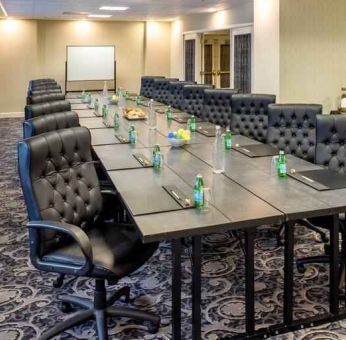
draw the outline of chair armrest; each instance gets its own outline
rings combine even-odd
[[[79,246],[85,258],[85,264],[75,271],[75,275],[80,276],[84,276],[88,274],[91,270],[93,266],[93,256],[92,247],[89,239],[87,235],[80,227],[70,224],[54,221],[46,221],[32,221],[28,222],[27,226],[28,228],[43,229],[47,229],[62,233],[71,237]]]
[[[118,193],[116,191],[112,190],[101,190],[101,195],[107,197],[112,198],[112,197],[116,198],[118,197]]]

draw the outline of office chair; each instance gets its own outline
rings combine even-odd
[[[26,105],[24,110],[25,112],[25,120],[52,113],[59,112],[64,112],[71,111],[71,104],[69,101],[63,100],[59,100],[57,101],[47,102],[30,105]]]
[[[316,119],[316,140],[315,163],[319,165],[327,167],[332,171],[337,172],[346,176],[346,116],[342,115],[318,115]],[[325,245],[325,254],[323,255],[298,259],[296,262],[297,268],[300,273],[304,273],[306,264],[321,263],[329,263],[329,258],[328,253],[329,249],[328,245]],[[314,225],[329,230],[332,223],[332,218],[327,216],[323,217],[308,219]],[[344,242],[345,239],[346,224],[345,221],[345,214],[339,214],[340,230]]]
[[[229,127],[231,123],[232,101],[232,96],[238,93],[238,90],[232,89],[205,89],[204,92],[204,101],[202,113],[201,118],[206,121],[224,127]]]
[[[182,102],[181,106],[183,111],[197,117],[201,117],[203,112],[204,98],[205,95],[204,92],[207,89],[211,89],[215,86],[211,85],[198,84],[194,85],[184,85],[182,92]]]
[[[194,82],[182,81],[170,81],[168,87],[168,93],[167,104],[173,106],[171,107],[175,108],[179,110],[182,110],[183,96],[183,89],[185,85],[192,85],[196,84]]]
[[[65,100],[65,94],[61,93],[45,93],[43,94],[27,96],[27,105],[30,105],[35,104],[48,102],[61,100]]]
[[[256,94],[234,94],[232,97],[232,104],[231,127],[232,131],[248,137],[252,138],[261,142],[265,142],[267,138],[268,122],[268,106],[276,101],[276,95]]]
[[[153,254],[158,247],[157,243],[144,245],[134,226],[117,224],[109,217],[113,209],[112,202],[113,192],[101,192],[91,155],[90,136],[88,129],[79,127],[45,133],[18,142],[19,174],[29,219],[28,223],[30,246],[30,257],[33,264],[38,270],[92,278],[96,281],[93,301],[84,298],[65,296],[60,298],[66,311],[73,304],[84,309],[71,318],[57,325],[42,335],[39,340],[49,339],[78,324],[95,318],[98,338],[103,340],[108,338],[107,317],[122,317],[133,318],[148,322],[150,331],[156,332],[160,323],[160,318],[151,313],[123,307],[118,309],[112,304],[124,295],[127,301],[129,297],[129,288],[125,287],[113,293],[107,298],[105,287],[106,282],[114,284],[143,265]]]
[[[279,150],[283,150],[287,154],[291,154],[297,157],[313,163],[315,159],[316,139],[316,117],[322,113],[322,105],[314,104],[272,104],[268,106],[268,127],[267,142]],[[327,243],[328,239],[326,233],[313,224],[307,218],[296,222],[314,231],[320,235],[322,242]],[[278,233],[278,244],[281,245],[281,235],[283,232],[283,227],[281,227]]]
[[[64,112],[60,112],[48,114],[29,119],[23,122],[23,132],[24,138],[28,138],[37,135],[48,132],[67,128],[78,127],[79,125],[79,118],[77,113],[72,111],[68,111]]]

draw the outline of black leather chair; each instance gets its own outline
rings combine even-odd
[[[49,102],[61,100],[65,100],[65,94],[61,93],[43,93],[45,94],[27,96],[27,105]]]
[[[286,154],[291,154],[310,162],[314,162],[315,157],[316,139],[316,116],[322,113],[322,106],[317,104],[271,104],[268,108],[268,112],[269,116],[267,142],[280,150],[284,150]],[[296,222],[319,234],[323,242],[328,242],[327,235],[309,220],[304,219]],[[281,235],[283,231],[283,225],[278,232],[278,244],[281,245]]]
[[[316,140],[315,163],[322,166],[327,167],[331,170],[341,174],[346,175],[346,116],[342,115],[318,115],[316,121]],[[330,259],[329,255],[321,255],[298,259],[296,261],[297,268],[299,272],[303,273],[305,269],[305,264],[320,263],[329,263]],[[324,216],[326,217],[312,218],[308,220],[314,225],[328,230],[332,225],[333,221],[331,216]],[[342,234],[343,241],[345,244],[346,231],[345,214],[339,214],[340,230]],[[326,244],[325,249],[326,253],[328,253],[328,247]],[[345,259],[340,259],[340,261]]]
[[[268,124],[268,130],[267,143],[269,143],[281,150],[284,150],[286,154],[291,154],[310,162],[314,162],[316,139],[316,116],[322,113],[322,106],[315,104],[271,104],[268,108],[269,119]]]
[[[61,90],[57,89],[51,89],[49,90],[39,90],[29,91],[27,92],[27,96],[34,96],[47,94],[51,94],[56,93],[61,94],[62,92]]]
[[[204,92],[204,105],[202,114],[201,118],[204,120],[223,127],[227,127],[231,125],[232,100],[232,96],[238,92],[238,90],[230,89],[206,89]]]
[[[152,98],[157,101],[166,104],[168,104],[169,100],[169,83],[172,81],[179,81],[179,79],[175,78],[157,78],[153,80],[153,96]]]
[[[183,89],[185,85],[193,85],[196,83],[184,81],[170,81],[168,87],[169,94],[168,95],[168,100],[167,104],[173,106],[171,107],[175,108],[179,110],[182,110],[183,96]]]
[[[90,152],[90,134],[87,128],[77,127],[47,133],[18,142],[19,173],[29,219],[28,225],[30,244],[30,257],[33,264],[38,270],[81,276],[95,279],[95,290],[93,302],[83,298],[68,296],[61,297],[65,311],[69,310],[71,303],[85,309],[69,319],[55,326],[42,335],[40,340],[49,339],[74,326],[95,318],[98,337],[101,340],[107,339],[107,320],[108,316],[133,318],[152,323],[154,332],[159,326],[160,318],[151,313],[123,307],[115,308],[112,304],[123,296],[129,299],[129,288],[125,287],[113,293],[107,299],[105,287],[105,283],[114,284],[143,265],[157,249],[157,244],[143,245],[137,230],[131,225],[120,225],[113,222],[108,215],[108,210],[112,210],[111,200],[112,192],[101,192]]]
[[[184,85],[183,89],[182,110],[187,113],[194,115],[198,117],[201,117],[203,112],[204,98],[204,91],[207,89],[211,89],[214,87],[211,85],[207,85],[198,84],[194,85]]]
[[[28,138],[37,135],[48,132],[67,128],[78,127],[79,125],[79,118],[77,113],[72,111],[65,112],[60,112],[48,114],[40,116],[30,119],[23,121],[23,132],[24,138]]]
[[[232,111],[231,128],[233,131],[262,142],[265,142],[267,138],[268,122],[268,106],[276,101],[276,95],[256,94],[235,94],[232,98]]]
[[[163,79],[166,77],[160,76],[142,76],[141,78],[141,82],[140,95],[143,96],[150,98],[154,97],[153,96],[154,87],[153,86],[154,79]]]
[[[25,120],[52,113],[61,112],[71,111],[71,105],[69,101],[53,101],[55,102],[42,103],[30,105],[25,106]]]

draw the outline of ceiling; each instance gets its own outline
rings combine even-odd
[[[113,18],[101,20],[171,20],[179,16],[183,15],[199,13],[209,13],[229,8],[244,3],[244,0],[143,0],[0,0],[3,4],[7,12],[9,17],[48,19],[80,19],[86,17],[76,13],[85,12],[92,14],[112,14]],[[125,11],[108,12],[98,10],[102,6],[127,6],[130,8]],[[75,14],[63,14],[63,12],[71,12]]]

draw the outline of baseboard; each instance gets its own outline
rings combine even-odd
[[[24,118],[24,113],[22,112],[11,112],[9,113],[0,113],[0,119],[3,118]]]

